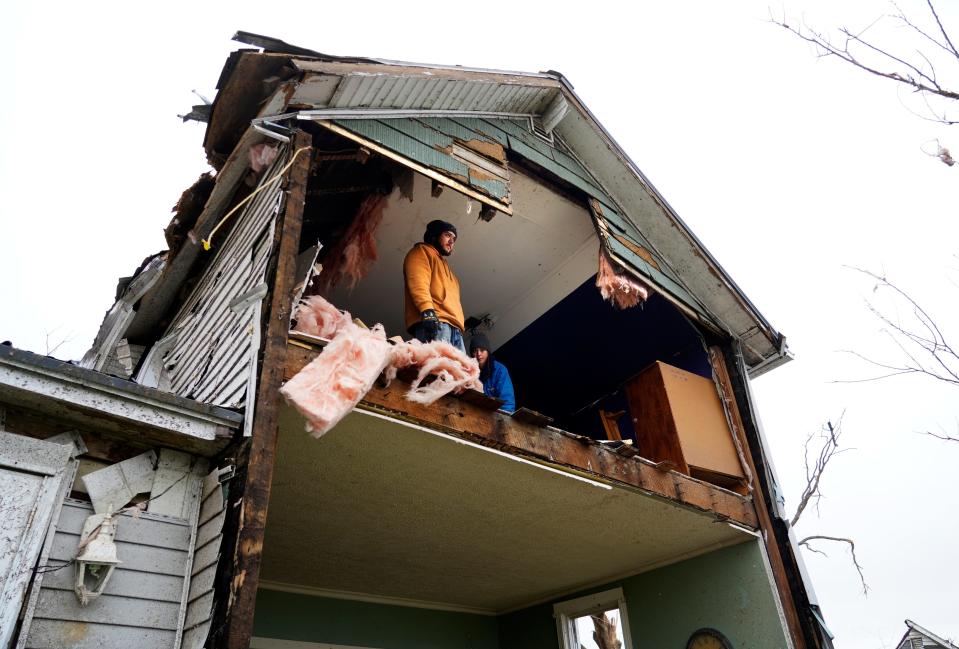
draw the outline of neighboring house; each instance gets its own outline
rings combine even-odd
[[[957,645],[936,635],[908,619],[904,621],[907,626],[907,630],[900,642],[896,645],[896,649],[924,649],[928,648],[937,649],[959,649]]]
[[[236,39],[263,49],[233,52],[220,75],[216,102],[190,114],[208,120],[204,146],[217,175],[205,175],[183,194],[166,234],[170,250],[152,257],[118,287],[118,296],[80,367],[0,346],[0,411],[5,413],[0,477],[12,485],[33,481],[37,496],[17,487],[20,522],[3,522],[11,547],[1,546],[5,575],[3,635],[23,647],[371,647],[567,648],[590,647],[831,647],[831,643],[793,543],[751,395],[750,380],[790,359],[783,337],[767,322],[556,72],[528,74],[330,56],[243,32]],[[339,425],[319,440],[304,432],[304,420],[278,396],[281,383],[323,352],[323,340],[289,331],[294,304],[340,270],[341,250],[362,230],[355,216],[375,201],[383,219],[372,226],[379,254],[352,291],[340,286],[325,292],[332,303],[391,335],[403,334],[402,257],[434,217],[455,222],[460,234],[452,263],[461,281],[464,307],[511,372],[520,409],[511,416],[481,400],[447,396],[426,407],[406,400],[398,386],[375,385]],[[117,512],[115,550],[119,564],[101,595],[82,605],[72,576],[86,548],[107,538],[80,532],[87,517]],[[599,254],[651,293],[641,306],[615,310],[594,286]]]

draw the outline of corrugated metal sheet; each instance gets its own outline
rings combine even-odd
[[[215,470],[204,479],[202,495],[202,502],[199,515],[187,608],[183,632],[182,649],[200,649],[207,638],[210,631],[213,603],[213,588],[216,569],[222,538],[222,528],[225,517],[225,502],[223,496],[223,491],[218,478],[219,472]]]
[[[532,133],[528,123],[521,120],[466,118],[399,118],[395,119],[343,120],[335,122],[338,126],[370,140],[406,158],[468,184],[471,188],[498,199],[508,201],[508,185],[480,171],[481,181],[474,180],[472,168],[453,155],[454,144],[464,144],[473,150],[485,150],[488,154],[493,146],[507,149],[554,174],[591,197],[594,216],[599,224],[600,234],[611,254],[645,278],[654,286],[671,296],[702,316],[709,319],[706,309],[681,283],[678,275],[655,250],[643,234],[614,207],[615,203],[587,170],[558,144],[553,144]]]
[[[214,258],[191,295],[182,306],[164,337],[176,332],[176,341],[162,360],[173,392],[206,403],[233,408],[246,405],[259,344],[260,300],[254,300],[252,304],[236,311],[230,306],[263,282],[273,239],[273,232],[283,193],[278,182],[258,194],[238,216],[225,240],[214,243]],[[286,162],[287,156],[282,154],[263,175],[261,183],[271,179]]]
[[[472,80],[424,75],[416,77],[381,74],[347,74],[342,78],[329,102],[331,108],[400,108],[449,109],[521,113],[541,113],[549,104],[558,92],[556,88],[514,84],[505,84],[492,80]]]
[[[74,571],[72,561],[76,554],[83,523],[93,512],[92,506],[84,501],[66,500],[62,508],[48,561],[49,565],[66,564],[65,568],[43,574],[39,597],[24,645],[28,649],[62,647],[99,649],[104,648],[171,649],[177,646],[179,618],[184,605],[182,598],[192,548],[193,524],[188,520],[143,513],[138,517],[123,514],[118,521],[116,543],[121,561],[102,596],[81,607],[73,591]]]

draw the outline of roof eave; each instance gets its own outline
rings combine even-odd
[[[551,76],[561,83],[564,95],[569,103],[581,114],[608,148],[615,154],[621,163],[658,205],[673,225],[687,240],[695,255],[705,263],[712,275],[721,281],[723,288],[739,310],[756,324],[768,343],[765,350],[756,349],[755,343],[748,346],[759,353],[760,359],[750,362],[751,376],[757,376],[792,359],[792,355],[786,346],[785,339],[762,314],[677,213],[643,173],[636,164],[579,97],[570,82],[561,73],[555,72]],[[635,221],[627,208],[626,215],[638,228],[643,229],[643,224]],[[730,334],[740,339],[742,332],[725,327]]]
[[[243,421],[243,416],[236,412],[198,402],[56,359],[7,346],[0,346],[0,398],[27,409],[53,410],[95,431],[102,430],[139,441],[178,448],[201,455],[212,456],[224,448]]]

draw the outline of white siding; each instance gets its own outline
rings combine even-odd
[[[182,307],[165,335],[177,332],[175,342],[164,358],[163,364],[169,377],[171,391],[202,402],[233,408],[243,407],[247,402],[247,391],[254,388],[250,378],[255,366],[260,341],[259,331],[260,299],[236,311],[230,306],[263,283],[272,245],[276,217],[281,207],[283,193],[280,182],[274,182],[258,194],[235,216],[227,237],[213,241],[213,259],[197,286]],[[282,154],[262,176],[261,185],[271,179],[286,164],[287,156]]]
[[[225,517],[225,505],[222,488],[218,480],[219,472],[215,469],[204,481],[195,545],[187,610],[183,631],[182,649],[200,649],[207,638],[210,631],[213,603],[213,586],[222,538],[222,528]]]
[[[72,447],[0,432],[0,647],[8,646],[34,565],[43,548],[43,543],[49,524],[60,498],[68,467],[75,467],[70,461]]]
[[[64,568],[44,573],[40,582],[40,593],[23,646],[27,648],[99,648],[173,649],[177,643],[177,632],[187,568],[191,561],[192,524],[189,520],[143,513],[138,517],[123,514],[118,520],[116,542],[121,563],[108,583],[104,595],[81,607],[73,591],[75,571],[72,561],[76,555],[83,523],[94,510],[89,503],[68,499],[64,503],[47,562],[48,566],[67,564]]]

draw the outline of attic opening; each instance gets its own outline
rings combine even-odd
[[[727,428],[723,445],[724,463],[686,463],[681,451],[653,439],[672,409],[701,410],[700,395],[711,390],[711,427],[718,430],[727,426],[716,394],[707,343],[708,332],[690,321],[671,301],[655,291],[640,305],[620,311],[603,299],[595,285],[601,240],[585,193],[550,169],[550,161],[510,151],[504,162],[508,184],[498,200],[508,200],[512,215],[497,210],[490,219],[488,205],[431,177],[333,131],[314,126],[315,163],[308,187],[298,267],[301,283],[313,269],[323,267],[305,293],[318,293],[365,324],[383,323],[387,336],[411,337],[404,323],[403,259],[414,244],[422,241],[426,223],[437,218],[454,223],[459,233],[450,264],[458,278],[467,328],[465,339],[478,332],[488,336],[494,358],[505,365],[511,375],[517,406],[546,416],[556,428],[591,438],[635,445],[643,456],[655,461],[668,460],[682,471],[734,490],[742,487],[742,474]],[[382,204],[382,216],[372,229],[376,245],[375,257],[354,287],[348,274],[341,277],[342,247],[356,232],[371,202]],[[655,396],[671,380],[682,386],[678,395]]]

